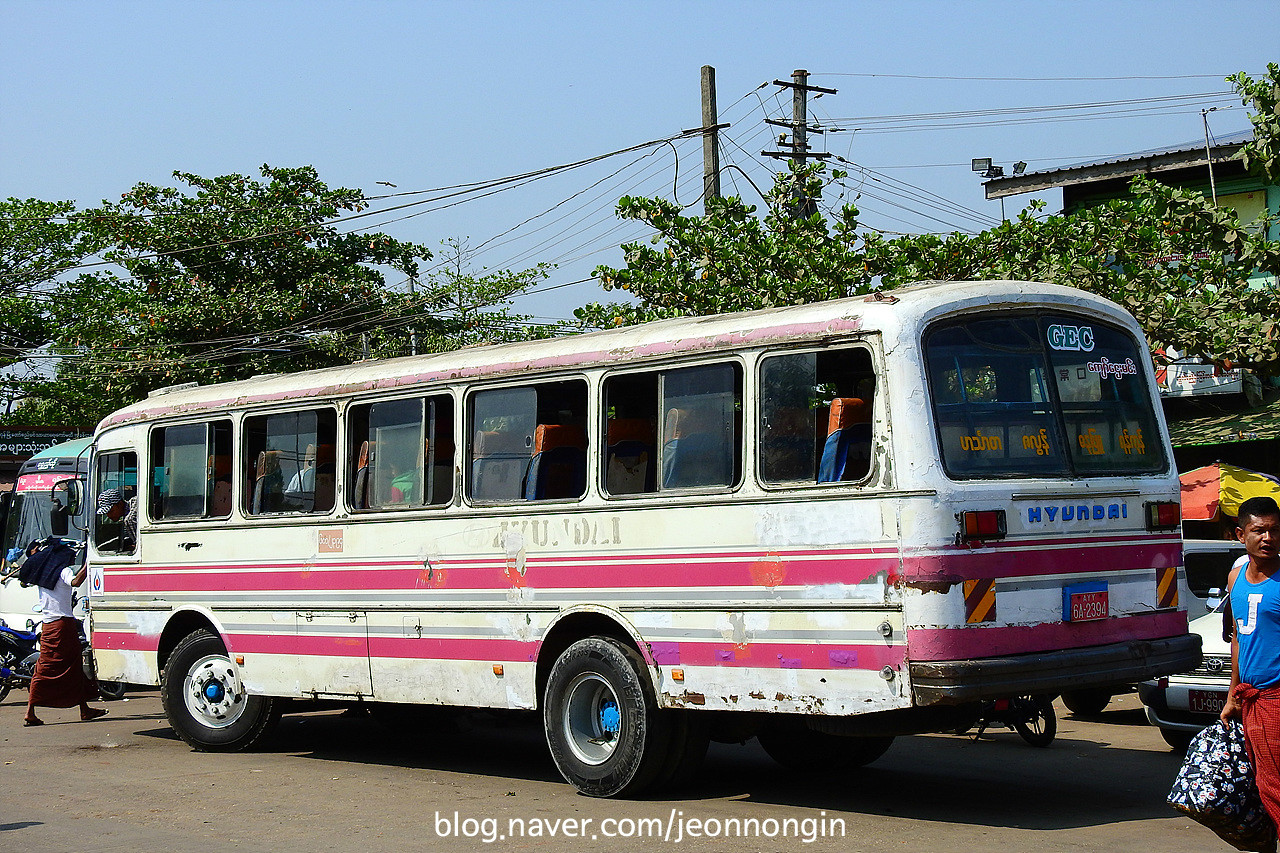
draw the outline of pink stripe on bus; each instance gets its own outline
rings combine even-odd
[[[1186,634],[1188,622],[1186,611],[1165,611],[1154,613],[1075,623],[1068,622],[1012,626],[968,626],[961,628],[911,628],[907,633],[908,656],[913,661],[956,660],[990,658],[1004,655],[1063,650],[1135,640],[1159,639]]]
[[[675,563],[672,558],[635,557],[622,559],[602,557],[527,559],[521,574],[514,564],[498,556],[484,560],[433,561],[429,569],[419,562],[367,563],[329,562],[253,565],[205,565],[169,566],[152,570],[108,571],[104,579],[107,592],[115,593],[271,591],[404,590],[429,589],[475,590],[504,589],[514,586],[555,589],[734,587],[766,587],[861,583],[880,573],[893,574],[899,565],[895,555],[870,555],[861,559],[832,559],[773,553],[690,555]]]
[[[281,634],[231,634],[225,636],[231,654],[246,655],[260,654],[354,658],[369,656],[386,659],[497,662],[536,662],[541,642],[495,638],[369,637],[367,647],[363,637]],[[657,641],[647,644],[652,652],[652,662],[664,666],[718,666],[738,668],[832,670],[847,669],[878,670],[885,666],[901,667],[906,657],[906,647],[877,644],[760,643],[743,644]],[[94,631],[94,646],[101,649],[156,652],[158,638],[122,632]]]
[[[879,574],[898,575],[899,563],[892,549],[853,549],[832,551],[756,552],[526,558],[522,574],[514,562],[500,557],[432,561],[429,568],[418,561],[327,561],[248,564],[192,564],[123,571],[107,569],[106,589],[112,593],[386,590],[446,589],[459,590],[505,589],[514,586],[554,589],[811,586],[862,583]],[[1158,537],[1137,540],[1113,537],[1037,541],[1035,550],[1022,540],[979,549],[952,547],[933,553],[904,556],[900,569],[907,583],[957,583],[966,579],[1024,577],[1052,574],[1151,568],[1181,564],[1180,540]]]

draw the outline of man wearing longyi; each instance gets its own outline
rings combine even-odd
[[[22,582],[38,586],[43,617],[39,658],[29,689],[29,700],[24,726],[36,726],[44,724],[35,714],[36,707],[67,708],[79,706],[81,720],[88,721],[105,715],[107,710],[91,707],[86,703],[99,695],[96,686],[86,675],[82,667],[79,625],[72,612],[72,591],[85,580],[86,567],[74,567],[74,552],[54,537],[32,544],[20,578]]]
[[[1271,497],[1254,497],[1241,504],[1237,517],[1236,535],[1246,548],[1248,561],[1232,569],[1228,579],[1230,602],[1235,628],[1231,643],[1232,668],[1231,689],[1221,715],[1224,723],[1238,716],[1241,720],[1264,806],[1274,823],[1280,824],[1280,507]]]

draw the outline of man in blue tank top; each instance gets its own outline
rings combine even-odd
[[[1280,824],[1280,507],[1271,497],[1254,497],[1242,503],[1237,515],[1236,537],[1245,545],[1248,561],[1232,569],[1227,580],[1235,630],[1231,641],[1232,663],[1231,690],[1221,715],[1223,723],[1239,715],[1243,725],[1248,748],[1254,763],[1257,782],[1265,808],[1275,823]]]

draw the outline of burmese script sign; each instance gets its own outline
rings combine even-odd
[[[85,432],[71,429],[0,428],[0,459],[15,460],[24,460],[54,445],[83,436]]]

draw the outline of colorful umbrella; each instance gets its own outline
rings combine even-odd
[[[1184,521],[1212,521],[1219,518],[1219,513],[1235,517],[1243,501],[1256,496],[1270,496],[1280,501],[1280,477],[1254,471],[1219,462],[1180,474],[1181,489],[1182,517]]]

